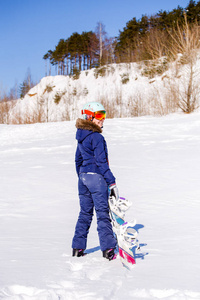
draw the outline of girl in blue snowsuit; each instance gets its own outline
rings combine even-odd
[[[72,243],[73,252],[72,256],[80,256],[84,255],[84,250],[86,249],[87,237],[93,216],[93,211],[95,207],[97,219],[97,229],[99,237],[100,245],[103,256],[111,260],[114,256],[114,250],[116,246],[116,240],[113,234],[111,222],[109,215],[109,209],[108,202],[109,192],[112,191],[113,195],[117,196],[118,191],[115,183],[115,179],[109,167],[108,160],[108,155],[106,142],[104,138],[101,134],[104,119],[99,120],[95,118],[95,113],[90,106],[90,111],[82,111],[85,113],[86,119],[78,119],[76,123],[77,130],[76,137],[78,142],[75,159],[76,167],[76,171],[79,177],[78,187],[79,191],[80,207],[80,211]],[[92,115],[86,115],[92,112]],[[96,114],[97,118],[99,115]]]

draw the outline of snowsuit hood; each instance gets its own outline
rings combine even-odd
[[[102,129],[97,125],[91,121],[78,118],[76,122],[76,127],[78,130],[77,129],[76,139],[80,142],[81,142],[89,135],[94,132],[102,133]]]
[[[91,121],[86,120],[78,118],[76,122],[76,128],[79,129],[77,128],[88,130],[92,130],[93,132],[97,132],[102,133],[102,129],[97,125]]]

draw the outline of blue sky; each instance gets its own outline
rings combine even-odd
[[[145,0],[141,1],[135,0],[59,0],[0,0],[0,91],[9,92],[10,88],[14,87],[16,84],[20,85],[25,78],[28,70],[30,70],[33,80],[38,82],[45,74],[45,63],[42,56],[49,50],[54,50],[55,46],[61,38],[67,39],[73,32],[81,33],[85,31],[95,30],[97,22],[101,21],[104,25],[109,37],[118,36],[119,33],[133,17],[140,19],[142,15],[150,15],[156,13],[161,10],[171,10],[179,5],[184,8],[188,5],[189,0],[169,0],[165,1],[157,0]]]

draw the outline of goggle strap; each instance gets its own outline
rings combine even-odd
[[[82,110],[82,112],[81,110],[82,114],[92,115],[94,117],[95,114],[92,112],[88,110]]]

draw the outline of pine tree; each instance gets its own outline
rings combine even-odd
[[[45,73],[46,77],[48,74],[50,77],[51,73],[51,67],[52,53],[53,53],[50,49],[43,57],[43,58],[45,61]],[[47,72],[47,60],[49,60],[49,72]]]
[[[186,6],[187,19],[189,23],[194,22],[197,16],[196,11],[196,4],[194,0],[190,0],[190,1],[187,7]]]

